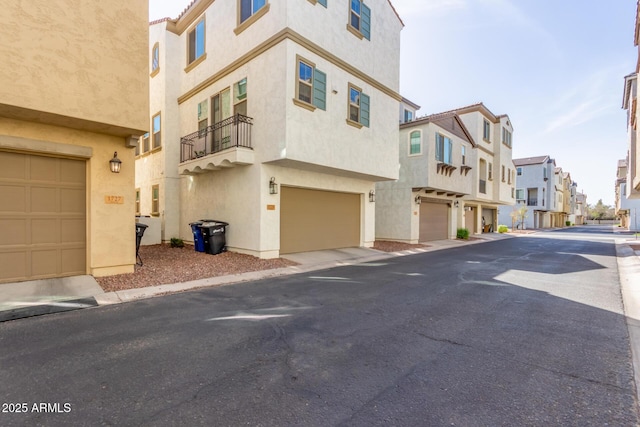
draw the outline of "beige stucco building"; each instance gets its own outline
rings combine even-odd
[[[512,126],[507,115],[496,116],[481,103],[445,112],[414,119],[418,106],[404,99],[401,106],[399,146],[400,164],[400,176],[398,180],[378,183],[376,205],[376,235],[377,239],[401,241],[410,243],[455,238],[458,228],[467,228],[471,234],[497,231],[497,206],[513,204],[514,167],[511,160]]]
[[[0,198],[4,201],[0,206],[0,282],[90,274],[97,276],[133,271],[135,262],[134,194],[134,147],[138,137],[148,129],[148,68],[146,58],[148,39],[148,2],[119,0],[83,3],[81,8],[76,1],[59,0],[54,2],[3,2],[0,8],[0,55],[3,59],[0,69]],[[120,173],[112,173],[109,166],[115,151],[122,163]]]
[[[372,246],[375,234],[375,182],[398,178],[398,153],[397,149],[398,129],[395,116],[387,113],[398,109],[400,32],[403,24],[388,0],[341,2],[283,0],[253,2],[251,9],[236,0],[195,0],[180,17],[150,23],[150,118],[152,127],[148,140],[142,139],[136,163],[136,186],[139,196],[139,214],[156,216],[161,220],[163,240],[178,237],[192,242],[191,222],[204,218],[228,222],[227,245],[230,250],[270,259],[284,253],[356,246]]]

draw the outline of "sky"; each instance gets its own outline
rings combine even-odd
[[[495,114],[507,114],[513,125],[513,158],[548,155],[578,183],[578,190],[587,194],[589,204],[594,204],[601,198],[605,204],[614,205],[617,161],[627,156],[626,111],[622,109],[624,76],[634,72],[638,53],[633,44],[636,3],[632,0],[391,0],[405,25],[402,31],[400,84],[400,94],[422,107],[417,116],[433,114],[480,102]],[[177,16],[192,0],[149,0],[149,20]]]

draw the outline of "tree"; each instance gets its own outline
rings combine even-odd
[[[590,205],[588,208],[589,217],[592,219],[597,220],[613,217],[611,213],[612,207],[603,203],[601,198],[595,205]]]
[[[517,225],[521,225],[523,230],[525,227],[524,221],[528,215],[528,209],[526,205],[521,205],[520,207],[514,206],[513,210],[510,214],[512,221],[512,231],[517,228],[516,222],[520,221],[521,222]]]

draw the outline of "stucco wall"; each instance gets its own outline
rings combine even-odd
[[[3,2],[0,11],[0,55],[3,59],[3,65],[0,69],[0,82],[11,82],[11,84],[0,84],[0,103],[54,114],[75,119],[81,119],[113,126],[135,129],[145,129],[147,125],[146,99],[148,95],[147,29],[148,1],[112,0],[108,2],[87,2],[76,0],[52,0],[45,2]]]
[[[10,136],[56,144],[88,147],[92,148],[92,156],[87,159],[87,247],[88,273],[97,276],[133,272],[135,260],[135,230],[134,205],[135,201],[134,186],[134,151],[123,149],[123,138],[53,126],[0,118],[0,148],[2,148],[2,135]],[[110,171],[109,162],[115,150],[122,161],[121,173],[115,174]],[[123,196],[123,204],[107,204],[104,196]],[[22,150],[28,152],[33,149],[33,144],[27,141]],[[53,151],[55,146],[51,145]]]

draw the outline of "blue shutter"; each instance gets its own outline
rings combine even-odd
[[[326,74],[322,72],[315,68],[313,75],[313,105],[323,110],[326,110]]]
[[[327,6],[327,0],[318,0],[317,2],[319,3],[326,8]]]
[[[444,148],[443,139],[441,135],[437,133],[436,136],[436,160],[438,161],[442,161],[443,159],[443,150]]]
[[[361,5],[361,32],[364,37],[368,40],[370,40],[371,22],[371,10],[363,2]]]
[[[369,128],[370,124],[370,97],[362,92],[360,95],[360,124]]]

